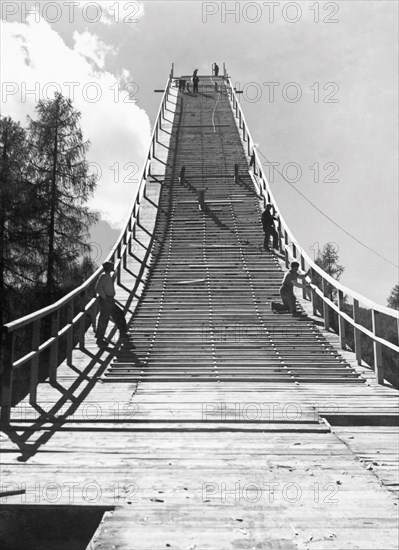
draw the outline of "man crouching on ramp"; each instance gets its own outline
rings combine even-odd
[[[290,263],[290,270],[285,275],[282,282],[282,285],[279,290],[283,305],[275,302],[271,302],[271,310],[279,312],[290,311],[293,316],[299,316],[306,315],[297,311],[296,306],[296,299],[293,288],[295,286],[301,288],[310,286],[308,283],[302,283],[298,282],[297,278],[303,279],[309,275],[309,271],[303,274],[299,273],[299,264],[296,260]]]

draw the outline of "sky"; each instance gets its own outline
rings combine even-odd
[[[147,154],[151,131],[162,95],[153,91],[164,87],[173,61],[175,74],[189,74],[198,67],[198,74],[210,74],[213,61],[226,68],[240,94],[241,105],[282,214],[303,250],[312,257],[326,242],[333,242],[345,271],[340,282],[382,305],[398,280],[398,106],[398,2],[375,0],[241,2],[163,1],[135,2],[119,1],[1,2],[1,50],[1,111],[26,125],[26,115],[33,117],[37,100],[52,96],[56,89],[72,99],[80,113],[84,137],[92,143],[87,156],[93,173],[98,174],[98,186],[89,206],[101,214],[101,221],[90,234],[95,260],[108,252],[129,214],[139,173]]]

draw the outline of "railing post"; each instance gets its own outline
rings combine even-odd
[[[374,361],[375,373],[375,378],[378,384],[383,384],[384,378],[384,371],[382,357],[382,348],[380,343],[373,340]],[[379,336],[380,330],[380,313],[372,308],[372,328],[374,336]]]
[[[41,320],[40,318],[32,323],[32,351],[34,354],[31,364],[30,379],[29,402],[31,405],[36,404],[37,400],[38,371],[39,363],[39,353],[38,349],[40,344],[40,334]]]
[[[284,252],[285,262],[285,266],[288,270],[289,268],[289,263],[290,265],[288,251],[285,247]]]
[[[288,270],[290,264],[288,250],[288,235],[286,230],[284,230],[284,246],[285,264],[285,265]]]
[[[302,271],[305,271],[305,261],[301,252],[300,257],[300,267]],[[302,292],[302,297],[305,299],[309,300],[309,299],[306,287],[304,286],[303,285]]]
[[[330,326],[329,313],[329,307],[327,303],[323,300],[323,309],[324,327],[327,331],[328,330]],[[324,278],[322,280],[322,288],[324,297],[328,297],[328,284]]]
[[[132,256],[133,252],[132,246],[133,244],[134,236],[135,232],[134,227],[132,227],[129,241],[128,246],[128,252],[129,256]]]
[[[121,251],[122,245],[122,240],[121,240],[118,245],[117,250],[117,257],[119,261],[117,271],[117,281],[118,285],[121,285],[121,275],[122,255]]]
[[[279,244],[279,252],[282,253],[283,253],[284,249],[282,243],[282,232],[281,221],[279,217],[278,222],[278,230],[279,238],[278,236]],[[270,202],[269,198],[269,194],[268,197],[268,202]]]
[[[125,231],[124,238],[123,240],[124,244],[123,262],[123,267],[126,271],[127,267],[127,253],[129,245],[130,239],[130,238],[128,239],[127,235],[127,231]]]
[[[82,314],[79,324],[79,346],[80,350],[83,350],[85,346],[85,342],[86,322],[86,313],[85,309],[88,299],[88,293],[86,288],[83,294],[83,307],[84,308],[80,307],[80,311]]]
[[[2,380],[1,389],[1,427],[4,431],[9,426],[12,400],[12,372],[14,359],[14,355],[15,333],[2,332],[2,349],[0,357],[1,359],[1,375]]]
[[[95,335],[96,335],[97,329],[97,325],[96,321],[99,309],[99,302],[97,297],[96,297],[96,293],[94,289],[93,290],[93,298],[96,298],[94,302],[90,309],[90,314],[91,322],[93,329]]]
[[[346,341],[345,326],[345,322],[344,318],[340,315],[338,314],[339,335],[340,339],[340,344],[342,349],[346,349]],[[343,293],[340,289],[338,292],[338,302],[339,312],[343,311],[344,301],[344,295]]]
[[[67,324],[70,325],[68,329],[66,337],[67,341],[67,365],[72,366],[73,339],[74,325],[73,326],[74,311],[74,304],[72,299],[66,304],[67,310]]]
[[[317,314],[316,299],[317,294],[315,290],[312,287],[311,292],[311,300],[312,306],[313,316],[316,316]],[[313,283],[314,276],[314,272],[315,272],[314,268],[311,268],[311,274],[310,272],[311,278],[311,282]]]
[[[57,373],[59,350],[59,338],[58,334],[59,330],[59,322],[60,316],[58,308],[52,315],[51,326],[51,336],[55,339],[51,346],[50,357],[49,373],[49,377],[50,383],[57,382]]]
[[[356,360],[359,365],[363,364],[362,363],[361,344],[361,339],[362,335],[361,331],[354,326],[354,341]],[[353,319],[355,323],[359,323],[359,301],[355,299],[353,301]]]

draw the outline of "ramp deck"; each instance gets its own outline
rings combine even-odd
[[[13,411],[11,428],[2,438],[2,487],[18,493],[1,498],[3,506],[103,506],[106,512],[89,548],[131,550],[185,549],[210,550],[235,549],[388,549],[397,547],[397,390],[374,384],[355,367],[349,352],[342,355],[311,317],[300,319],[270,311],[270,300],[277,300],[282,274],[279,258],[263,250],[259,203],[228,99],[223,93],[215,92],[210,78],[203,77],[199,95],[179,93],[161,189],[155,239],[146,288],[130,322],[128,339],[121,345],[110,344],[110,350],[98,351],[91,329],[84,350],[75,349],[72,365],[60,365],[57,384],[40,384],[36,409],[24,401]],[[116,299],[126,304],[138,264],[133,256],[122,278]],[[234,182],[234,164],[239,164],[240,182]],[[185,165],[185,182],[178,181],[181,167]],[[199,209],[199,191],[206,191]]]

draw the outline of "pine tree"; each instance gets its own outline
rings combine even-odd
[[[86,202],[96,187],[96,177],[88,174],[88,164],[84,158],[90,143],[84,140],[80,126],[80,113],[73,108],[71,100],[57,93],[53,99],[40,101],[36,108],[37,120],[30,119],[29,130],[29,138],[32,154],[32,161],[36,174],[35,184],[40,203],[39,209],[42,220],[42,228],[46,273],[46,288],[48,300],[52,301],[66,271],[77,264],[80,255],[89,251],[87,240],[88,230],[91,224],[97,220],[97,216],[88,209]]]
[[[334,279],[339,280],[345,268],[337,262],[339,259],[337,251],[332,243],[326,243],[323,248],[321,252],[319,252],[317,257],[315,263],[320,267],[329,275]]]
[[[23,299],[22,287],[35,285],[42,271],[42,259],[39,251],[38,226],[36,214],[36,196],[34,187],[32,183],[28,160],[28,148],[25,130],[20,125],[9,117],[0,117],[0,158],[1,162],[0,175],[0,310],[0,323],[3,324],[15,317],[15,309],[19,310],[18,305]]]
[[[314,262],[330,276],[338,281],[343,273],[345,268],[337,262],[339,259],[337,251],[332,243],[326,243],[323,248],[321,252],[319,252],[317,257]],[[332,300],[336,296],[336,292],[329,283],[327,285],[327,289],[328,297]],[[316,275],[316,283],[321,289],[321,281],[320,277]]]
[[[387,303],[388,307],[398,310],[399,310],[399,284],[396,284],[391,291],[391,292],[387,300]]]

